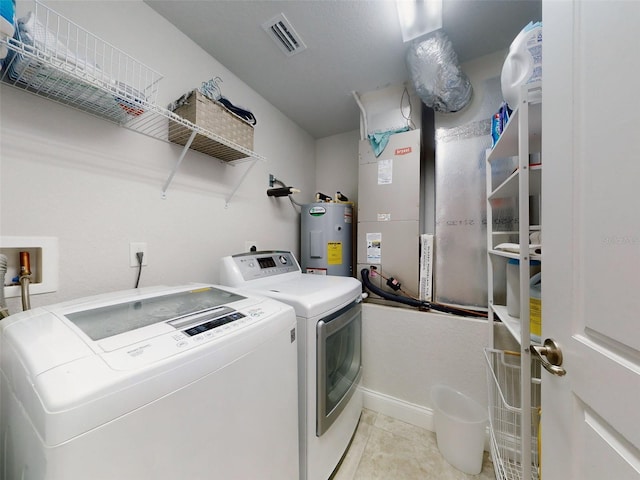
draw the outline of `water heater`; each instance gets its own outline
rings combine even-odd
[[[352,276],[352,245],[353,223],[353,206],[349,203],[313,203],[303,205],[301,212],[301,267],[304,273],[327,275]]]

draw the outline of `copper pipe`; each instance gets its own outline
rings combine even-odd
[[[19,252],[20,258],[20,279],[22,302],[23,310],[25,311],[30,309],[30,305],[29,284],[31,280],[30,260],[29,256],[29,252]]]
[[[26,275],[31,275],[30,264],[30,259],[29,252],[19,252],[20,258],[20,274],[21,276]]]

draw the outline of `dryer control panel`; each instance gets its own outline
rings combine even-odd
[[[301,273],[301,269],[292,252],[288,251],[260,251],[234,255],[224,259],[222,275],[233,276],[239,277],[245,282],[293,273]],[[236,281],[228,284],[237,285],[239,278],[235,278]]]

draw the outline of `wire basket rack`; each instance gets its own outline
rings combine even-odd
[[[0,78],[3,82],[121,124],[145,112],[156,100],[161,75],[124,52],[104,41],[38,1],[20,2],[19,6],[25,10],[31,7],[25,15],[18,13],[14,38],[1,40],[10,52],[1,64]]]
[[[491,451],[497,480],[522,480],[522,435],[531,435],[531,480],[539,480],[540,456],[538,438],[539,431],[541,396],[540,365],[536,360],[531,364],[531,412],[529,416],[523,414],[521,406],[521,370],[519,354],[493,349],[485,349],[489,396],[489,412]]]

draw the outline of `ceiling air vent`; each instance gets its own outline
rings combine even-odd
[[[307,48],[306,46],[300,37],[286,18],[284,14],[281,13],[270,20],[262,24],[263,29],[266,31],[283,52],[286,56],[291,56],[300,52]]]

